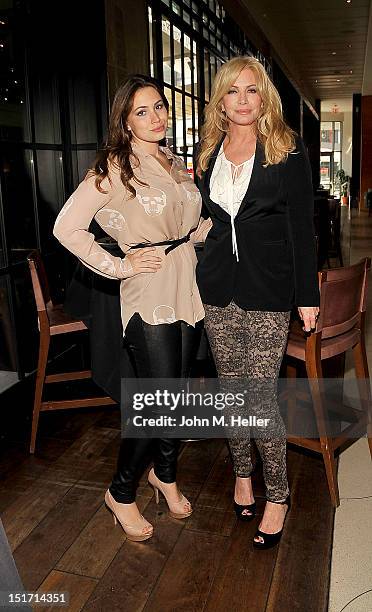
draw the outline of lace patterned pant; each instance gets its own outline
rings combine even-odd
[[[262,460],[267,500],[275,502],[284,501],[289,492],[288,488],[286,464],[286,433],[284,424],[279,411],[276,394],[276,385],[287,339],[290,312],[245,311],[232,302],[226,307],[205,305],[205,326],[219,377],[223,380],[222,384],[228,386],[231,382],[231,390],[243,382],[249,390],[248,405],[254,405],[254,414],[258,417],[269,418],[271,425],[268,431],[256,435],[256,444]],[[241,429],[237,432],[231,431],[228,439],[234,465],[234,472],[239,477],[249,477],[253,469],[251,457],[251,432]],[[237,415],[246,416],[241,409],[234,407],[227,412],[227,416]]]

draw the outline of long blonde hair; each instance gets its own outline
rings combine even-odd
[[[197,173],[200,177],[202,171],[207,169],[212,154],[223,135],[228,133],[229,125],[221,105],[223,96],[227,93],[243,69],[248,68],[253,72],[256,78],[257,90],[262,99],[262,111],[257,120],[256,126],[258,139],[264,147],[265,155],[264,167],[286,160],[289,153],[295,149],[295,133],[285,122],[283,118],[281,99],[278,92],[261,63],[253,57],[247,56],[240,56],[232,59],[223,64],[218,71],[213,83],[210,101],[205,110],[205,120],[201,132],[201,140],[198,152]]]

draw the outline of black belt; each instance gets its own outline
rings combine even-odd
[[[151,243],[152,242],[139,243],[130,247],[130,249],[134,249],[150,247],[169,245],[165,250],[165,254],[168,254],[172,250],[176,248],[182,244],[187,242],[191,239],[189,234],[179,239],[171,239],[163,241]]]

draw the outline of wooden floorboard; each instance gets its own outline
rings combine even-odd
[[[177,612],[203,610],[212,584],[219,565],[224,561],[229,544],[228,538],[217,534],[189,531],[184,529],[171,553],[156,585],[144,608],[145,612]]]
[[[286,608],[286,602],[291,601],[291,612],[327,612],[330,564],[332,545],[334,512],[331,510],[324,469],[322,463],[318,458],[307,456],[299,456],[296,462],[296,475],[292,487],[292,506],[286,521],[285,530],[279,549],[268,600],[267,612],[275,612]]]
[[[70,612],[81,612],[85,602],[96,586],[96,581],[90,578],[67,573],[59,571],[52,571],[40,587],[40,592],[59,593],[68,593],[69,599],[67,607],[56,607],[56,605],[36,605],[33,609],[45,612],[55,612],[57,609],[62,610],[66,609]]]
[[[292,497],[292,505],[279,548],[258,552],[251,543],[264,508],[264,490],[261,467],[259,463],[253,477],[257,506],[257,518],[250,523],[239,523],[232,508],[234,478],[228,449],[224,440],[207,440],[184,444],[179,457],[178,479],[180,487],[193,503],[194,513],[186,521],[169,518],[164,498],[157,506],[145,472],[139,483],[138,501],[141,511],[154,526],[154,537],[143,543],[129,542],[119,524],[115,528],[111,514],[104,506],[103,497],[115,469],[120,439],[120,415],[116,409],[93,410],[82,413],[61,412],[55,424],[51,414],[41,428],[36,455],[32,457],[27,454],[27,435],[24,443],[17,441],[0,460],[0,510],[20,574],[26,589],[70,591],[68,611],[185,612],[246,612],[281,612],[289,609],[293,612],[326,612],[334,511],[330,504],[322,459],[291,447],[288,453],[288,468]]]

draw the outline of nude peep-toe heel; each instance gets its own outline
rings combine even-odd
[[[184,495],[180,491],[179,494],[181,497],[179,501],[175,502],[171,502],[169,501],[165,492],[162,487],[162,483],[157,477],[154,472],[153,467],[148,474],[148,482],[154,490],[156,503],[159,504],[159,490],[165,498],[169,509],[169,514],[172,518],[181,519],[189,517],[192,514],[193,510],[190,503]],[[185,511],[185,507],[189,509]]]
[[[128,540],[137,542],[144,541],[152,537],[153,533],[153,526],[140,514],[141,519],[137,524],[131,525],[124,522],[120,515],[120,503],[115,501],[107,489],[105,496],[105,502],[106,506],[112,513],[115,526],[118,521],[125,533]]]

